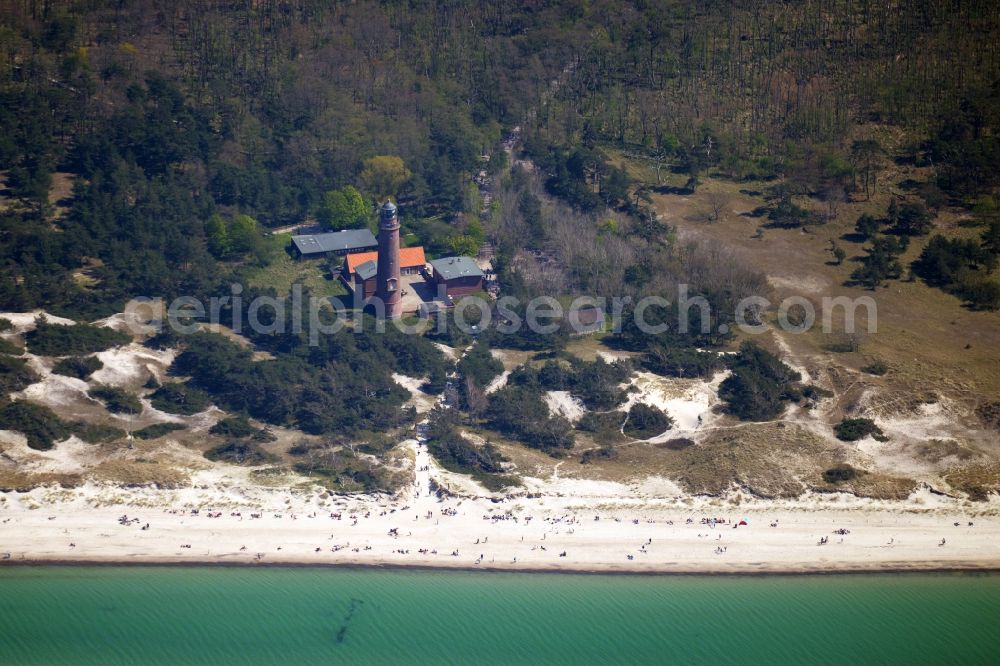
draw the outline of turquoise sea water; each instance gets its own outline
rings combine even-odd
[[[892,575],[752,577],[708,576],[609,576],[290,568],[14,567],[0,570],[0,664],[322,664],[701,663],[767,664],[836,663],[1000,663],[1000,575]]]

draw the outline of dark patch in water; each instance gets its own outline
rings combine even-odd
[[[352,598],[347,612],[339,629],[336,634],[336,643],[340,644],[344,641],[352,619],[359,607],[364,603],[363,600]]]

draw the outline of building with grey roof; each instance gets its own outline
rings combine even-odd
[[[453,297],[467,295],[482,290],[484,278],[483,272],[471,257],[461,256],[447,257],[431,261],[432,274],[431,278],[433,282],[439,285],[444,285],[448,296]]]
[[[292,236],[292,243],[293,250],[299,258],[309,259],[344,255],[363,252],[377,251],[378,245],[376,238],[369,229],[352,229],[328,233]]]

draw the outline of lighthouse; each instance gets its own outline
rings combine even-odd
[[[398,319],[402,312],[400,270],[400,240],[399,236],[400,226],[397,213],[397,207],[391,202],[387,202],[381,207],[379,218],[376,296],[384,306],[384,318],[389,319]]]

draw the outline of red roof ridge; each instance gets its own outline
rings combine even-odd
[[[423,246],[400,248],[400,269],[420,267],[426,265],[426,260]],[[351,254],[346,255],[346,261],[348,272],[353,273],[356,271],[357,267],[369,261],[377,261],[378,255],[377,251]]]

